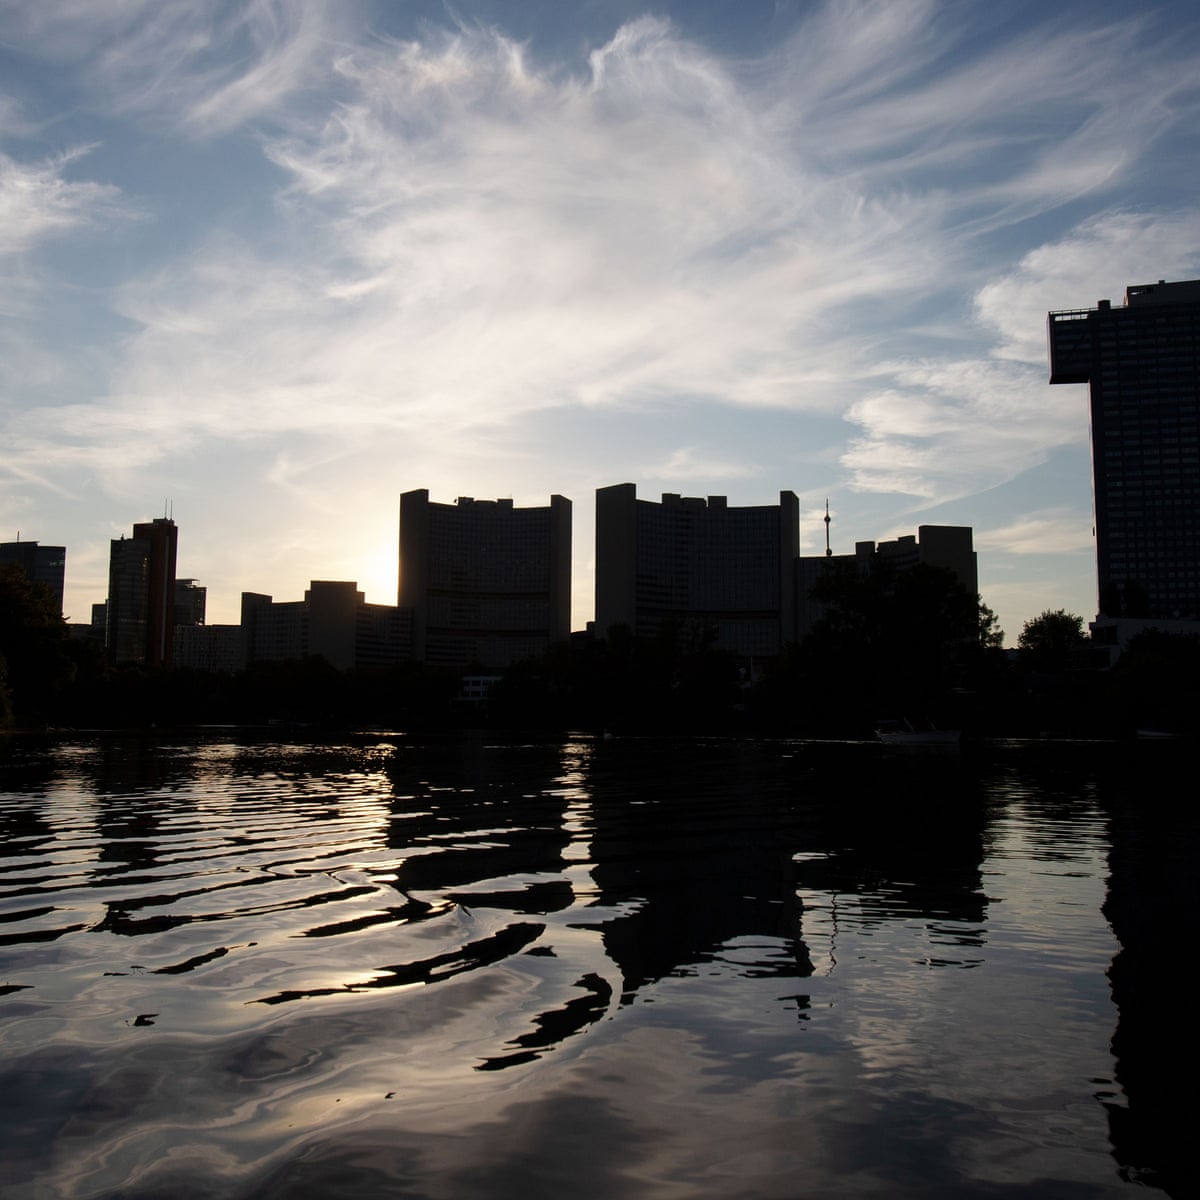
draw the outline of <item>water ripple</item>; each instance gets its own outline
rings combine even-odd
[[[1137,828],[1101,771],[1016,750],[933,763],[878,755],[870,748],[779,743],[462,739],[297,745],[216,735],[174,740],[100,738],[17,744],[0,766],[0,1162],[20,1195],[153,1196],[208,1179],[212,1195],[250,1196],[296,1175],[311,1154],[339,1163],[361,1152],[397,1171],[399,1144],[427,1179],[442,1144],[452,1178],[462,1146],[486,1144],[503,1157],[513,1128],[561,1133],[563,1112],[588,1112],[593,1153],[616,1158],[644,1131],[648,1148],[668,1143],[696,1169],[638,1195],[686,1194],[695,1180],[737,1179],[746,1163],[773,1163],[744,1194],[843,1194],[848,1161],[873,1193],[888,1192],[886,1164],[953,1156],[961,1196],[999,1195],[1004,1171],[1051,1194],[1080,1194],[1058,1165],[1092,1196],[1114,1194],[1107,1113],[1131,1113],[1109,1050],[1115,1018],[1106,975],[1118,948],[1105,916],[1115,814]],[[537,1160],[539,1139],[510,1153]]]

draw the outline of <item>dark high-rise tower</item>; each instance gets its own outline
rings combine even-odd
[[[147,523],[134,524],[132,538],[115,539],[111,542],[106,634],[107,654],[112,662],[134,662],[149,667],[172,667],[176,559],[178,531],[173,519],[159,518]]]
[[[1116,308],[1103,299],[1095,309],[1049,313],[1050,384],[1090,383],[1099,609],[1102,616],[1200,619],[1200,280],[1127,287],[1124,305]]]

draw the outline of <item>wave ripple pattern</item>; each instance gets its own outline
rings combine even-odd
[[[997,746],[984,753],[915,758],[880,746],[738,741],[360,737],[330,744],[219,734],[191,737],[15,739],[0,752],[0,1172],[5,1197],[483,1196],[957,1197],[1127,1195],[1147,1184],[1172,1192],[1184,1152],[1153,1076],[1164,1038],[1181,1034],[1187,1016],[1146,1002],[1146,940],[1195,920],[1195,911],[1164,906],[1149,925],[1137,907],[1148,871],[1161,881],[1195,849],[1195,817],[1167,806],[1149,818],[1134,777],[1086,753]]]

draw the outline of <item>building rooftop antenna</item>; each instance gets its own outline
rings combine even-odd
[[[826,546],[825,553],[826,557],[832,557],[832,552],[830,546],[830,525],[831,519],[829,509],[829,502],[827,497],[826,502],[824,521],[825,525],[825,534]]]

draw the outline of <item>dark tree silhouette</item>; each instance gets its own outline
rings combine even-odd
[[[1052,673],[1062,672],[1069,666],[1072,654],[1086,646],[1088,640],[1084,632],[1082,617],[1060,609],[1043,611],[1040,615],[1026,622],[1018,638],[1018,646],[1022,662],[1028,669]]]
[[[811,594],[827,608],[799,649],[798,664],[814,703],[824,707],[839,725],[849,720],[862,724],[880,716],[931,715],[954,718],[952,692],[976,687],[982,675],[997,665],[1003,636],[990,609],[964,587],[951,571],[922,564],[899,572],[880,562],[864,573],[855,563],[831,563]]]
[[[55,695],[73,675],[73,662],[66,648],[66,627],[52,593],[45,585],[30,581],[19,564],[0,564],[0,721],[39,722],[45,720]]]

